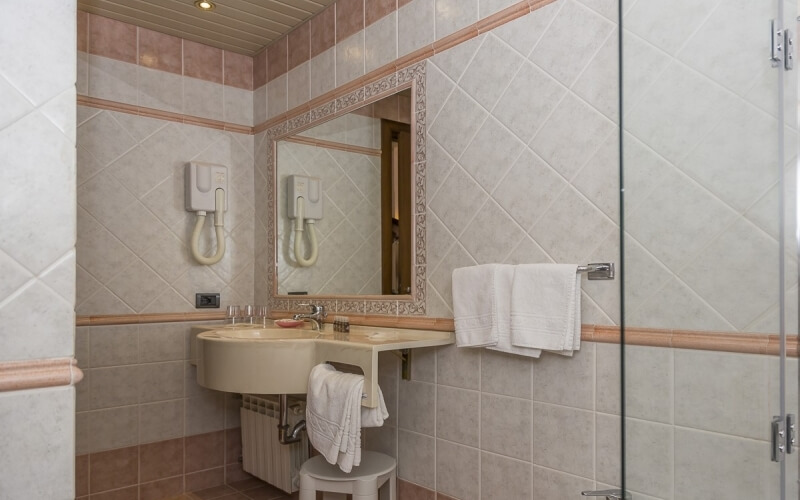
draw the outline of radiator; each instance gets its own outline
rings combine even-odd
[[[280,444],[278,427],[280,416],[278,399],[267,396],[243,394],[243,402],[240,410],[242,437],[243,470],[288,493],[292,493],[299,490],[299,469],[308,457],[307,437],[303,432],[301,441],[288,445]],[[305,417],[305,402],[290,399],[289,425],[292,426]]]

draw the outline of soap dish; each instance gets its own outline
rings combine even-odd
[[[303,324],[303,321],[289,318],[284,319],[278,319],[273,322],[278,326],[284,328],[292,328],[300,326]]]

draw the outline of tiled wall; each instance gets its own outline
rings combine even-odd
[[[398,457],[399,477],[422,488],[413,488],[416,496],[402,497],[434,500],[434,491],[457,499],[578,499],[582,490],[620,487],[620,362],[618,345],[585,343],[572,360],[546,354],[537,360],[478,349],[442,348],[412,352],[412,381],[400,380],[397,359],[390,354],[381,357],[380,383],[391,415],[383,429],[365,429],[367,447]],[[779,411],[776,391],[778,363],[776,357],[635,346],[626,346],[627,372],[636,374],[626,384],[627,400],[627,486],[637,500],[728,498],[732,499],[777,498],[779,464],[769,461],[768,426],[771,416]],[[797,379],[797,361],[793,358],[788,365],[788,379]],[[790,456],[787,470],[797,470],[796,455]],[[787,499],[797,495],[796,484],[790,484]],[[796,408],[795,395],[786,404]]]
[[[8,11],[0,20],[0,93],[4,101],[0,109],[0,194],[4,222],[0,242],[0,362],[72,357],[74,336],[75,216],[75,2],[52,0],[29,5],[23,11]],[[73,498],[74,414],[74,387],[63,387],[0,393],[0,498],[46,498],[65,500]]]
[[[77,496],[115,490],[118,495],[139,491],[142,498],[166,498],[183,492],[203,489],[246,478],[238,461],[240,445],[238,401],[233,395],[203,388],[196,384],[196,368],[189,363],[189,324],[183,323],[91,327],[78,327],[76,356],[86,378],[77,386]]]
[[[253,125],[252,108],[252,58],[153,31],[122,22],[78,11],[78,94],[138,106],[242,125]]]
[[[626,134],[625,138],[626,262],[630,294],[626,295],[627,324],[650,327],[774,333],[778,331],[779,277],[778,256],[785,251],[787,266],[786,283],[789,331],[797,332],[797,254],[795,237],[787,237],[787,247],[779,249],[777,141],[777,75],[762,55],[763,40],[758,35],[760,22],[775,16],[773,3],[737,1],[722,6],[712,1],[649,5],[642,2],[627,7],[625,18],[625,92]],[[794,72],[786,73],[786,133],[787,235],[793,234],[795,225],[797,80]],[[659,16],[676,8],[680,13],[683,29],[661,24]],[[788,26],[795,24],[796,6],[786,6]],[[725,63],[733,53],[737,62],[735,67]],[[727,271],[748,268],[747,274]]]
[[[277,147],[278,165],[277,227],[278,247],[278,292],[305,291],[312,294],[368,294],[379,295],[381,291],[381,210],[380,206],[381,172],[380,156],[283,141]],[[306,175],[320,178],[322,183],[324,217],[315,223],[320,255],[316,264],[308,268],[297,267],[294,256],[294,221],[288,219],[286,181],[288,175]],[[370,148],[380,148],[380,119],[350,114],[307,131],[303,136]],[[308,247],[308,237],[304,235],[304,249]]]
[[[78,315],[194,311],[196,292],[220,292],[223,305],[253,303],[253,136],[122,113],[80,106],[78,113],[78,242],[77,311]],[[226,254],[220,262],[211,266],[200,265],[192,258],[189,247],[196,217],[184,209],[184,164],[190,160],[219,163],[229,167],[228,209],[225,214]],[[214,247],[213,218],[207,217],[199,248],[208,255]]]

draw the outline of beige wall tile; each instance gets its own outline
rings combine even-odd
[[[480,375],[479,369],[481,354],[480,350],[474,349],[458,349],[454,346],[440,348],[437,352],[437,381],[439,384],[468,389],[479,389]]]
[[[466,500],[480,498],[479,480],[480,476],[480,452],[476,449],[455,444],[438,438],[436,442],[436,490],[447,495]]]
[[[594,409],[595,365],[595,343],[584,343],[578,351],[570,358],[548,353],[543,353],[540,359],[533,362],[533,400],[538,401],[586,409]]]
[[[593,473],[593,457],[587,451],[594,440],[594,414],[588,411],[541,403],[533,403],[533,458],[534,464],[584,477],[591,478]],[[563,432],[568,428],[570,432]]]
[[[482,394],[481,399],[480,440],[480,449],[531,462],[532,456],[532,435],[533,410],[531,401],[501,396]]]
[[[436,398],[436,386],[432,384],[410,381],[400,381],[399,399],[402,403],[399,409],[398,425],[402,429],[432,436],[435,434]]]
[[[468,446],[477,447],[479,443],[481,404],[480,393],[471,391],[442,386],[438,386],[436,396],[436,437]]]
[[[491,498],[522,499],[533,498],[533,465],[529,462],[524,462],[511,459],[490,453],[481,452],[480,477],[481,498]]]
[[[436,449],[436,440],[432,437],[407,431],[400,430],[398,440],[398,468],[397,472],[398,478],[406,480],[430,489],[435,489]]]
[[[487,350],[481,354],[481,392],[528,399],[532,398],[532,361],[528,358],[495,351]]]

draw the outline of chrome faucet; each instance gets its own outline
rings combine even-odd
[[[324,323],[327,313],[324,306],[313,304],[299,304],[302,306],[308,306],[312,309],[310,313],[298,313],[293,315],[293,320],[309,320],[316,329],[318,331],[322,331],[324,327]]]

